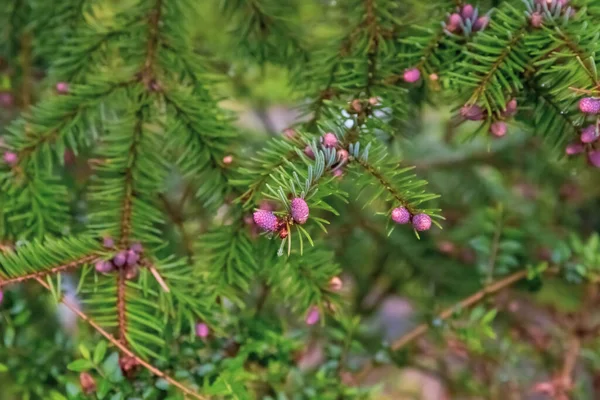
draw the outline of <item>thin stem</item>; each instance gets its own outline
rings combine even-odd
[[[85,314],[75,305],[63,297],[60,300],[62,303],[79,317],[86,322],[116,347],[124,354],[133,359],[139,364],[156,376],[165,380],[182,391],[184,393],[189,396],[198,400],[207,400],[210,398],[197,393],[182,384],[137,356],[112,335],[106,331],[93,320]],[[49,290],[50,290],[50,286],[40,278],[36,278],[39,284]]]
[[[404,207],[412,214],[416,214],[417,210],[412,207],[408,202],[392,185],[392,183],[375,168],[366,161],[359,157],[354,159],[349,162],[354,162],[359,164],[368,173],[378,180],[385,189]]]
[[[456,310],[470,308],[484,299],[501,291],[526,278],[528,274],[528,270],[522,270],[514,273],[485,287],[455,304],[445,309],[438,315],[437,319],[444,321],[452,316]],[[420,337],[427,333],[430,327],[429,324],[424,323],[417,326],[410,331],[399,338],[392,343],[391,348],[393,351],[397,351],[407,346]],[[356,379],[359,383],[367,376],[374,366],[372,362],[368,362],[357,375]],[[557,268],[550,268],[543,271],[546,273],[557,273]]]
[[[496,72],[500,67],[513,50],[514,46],[522,39],[527,30],[527,25],[525,25],[516,33],[496,60],[492,67],[483,77],[481,81],[478,86],[473,93],[467,104],[475,104],[480,97],[486,92],[488,84]]]
[[[75,268],[81,265],[95,260],[98,256],[94,254],[91,254],[59,266],[51,268],[51,269],[33,273],[14,278],[4,280],[0,279],[0,288],[4,286],[21,282],[28,280],[41,278],[46,276],[51,275]]]

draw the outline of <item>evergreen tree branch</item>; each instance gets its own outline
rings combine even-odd
[[[0,286],[54,274],[88,263],[102,255],[98,241],[87,237],[70,237],[62,239],[47,238],[43,240],[34,240],[15,249],[4,245],[0,257]]]
[[[514,50],[517,45],[521,43],[527,31],[528,23],[520,28],[517,32],[512,35],[512,37],[503,50],[493,63],[491,67],[483,76],[467,102],[467,104],[476,104],[479,99],[488,91],[491,82],[495,75]]]
[[[165,380],[180,390],[186,395],[198,400],[207,400],[210,398],[199,394],[184,385],[139,357],[112,335],[105,330],[91,318],[80,310],[77,306],[65,298],[63,297],[59,300],[80,318],[88,324],[122,352],[122,353],[135,360],[136,363],[142,366],[156,376]],[[48,290],[52,290],[46,282],[39,278],[36,278],[39,284]]]
[[[61,265],[52,267],[47,270],[32,273],[20,276],[7,279],[0,279],[0,288],[8,285],[18,283],[29,280],[41,278],[45,277],[49,275],[53,275],[58,273],[73,269],[87,263],[94,261],[99,256],[96,254],[92,254],[77,259]]]
[[[116,306],[117,310],[118,324],[119,341],[124,345],[122,346],[127,346],[127,313],[126,306],[127,308],[126,291],[126,276],[125,278],[126,271],[122,268],[116,273],[117,285],[117,302]]]
[[[133,171],[136,166],[136,162],[138,155],[137,147],[142,135],[142,128],[144,119],[142,109],[140,109],[136,114],[136,122],[133,133],[133,138],[128,153],[129,153],[128,158],[131,160],[124,172],[124,195],[122,209],[120,236],[120,242],[121,246],[127,246],[131,232],[131,224],[133,195],[134,189]]]

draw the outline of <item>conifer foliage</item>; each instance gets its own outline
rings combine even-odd
[[[598,234],[596,168],[600,168],[600,84],[595,57],[599,49],[600,8],[593,0],[453,1],[338,0],[334,1],[194,0],[21,0],[0,6],[0,123],[2,127],[0,189],[0,398],[102,399],[359,399],[378,398],[369,373],[384,364],[429,368],[457,396],[497,396],[508,381],[517,394],[536,392],[563,398],[598,395],[600,389],[578,384],[576,366],[596,375],[600,354],[592,345],[598,336],[591,307],[598,299]],[[568,347],[557,349],[519,321],[517,299],[505,305],[499,294],[521,284],[517,297],[543,293],[546,283],[577,293],[578,304],[554,319],[547,333],[561,327]],[[411,299],[418,324],[400,336],[383,334],[376,324],[391,327],[382,304],[397,294]],[[541,373],[527,378],[501,368],[524,368],[515,348],[553,359],[532,361]],[[294,108],[298,116],[283,129],[274,128],[267,106],[281,103]],[[264,125],[257,133],[242,124],[240,105],[255,112]],[[455,366],[469,373],[453,373],[446,351],[454,351],[468,361]],[[430,120],[447,118],[443,136]]]

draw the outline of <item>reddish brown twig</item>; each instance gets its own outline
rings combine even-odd
[[[63,298],[60,301],[68,308],[97,331],[124,354],[131,358],[135,359],[137,363],[145,368],[153,374],[165,380],[182,391],[185,394],[199,400],[207,400],[210,398],[197,393],[182,384],[137,356],[112,335],[106,331],[93,320],[85,314],[75,305]],[[43,280],[39,278],[35,278],[42,286],[49,290],[50,290],[50,286]]]

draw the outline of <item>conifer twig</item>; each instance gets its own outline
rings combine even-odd
[[[124,354],[133,359],[140,365],[156,376],[165,380],[180,390],[187,395],[198,400],[207,400],[210,398],[197,393],[192,390],[168,375],[137,356],[112,335],[106,331],[92,319],[84,313],[75,305],[63,297],[59,300],[80,318],[86,322],[116,347]],[[50,286],[43,280],[39,278],[35,278],[38,282],[41,285],[50,291]]]
[[[457,303],[443,310],[436,318],[443,321],[453,316],[456,310],[470,308],[484,299],[501,291],[524,279],[528,276],[528,270],[520,270],[497,281],[488,285]],[[426,333],[429,329],[430,325],[426,323],[422,323],[411,330],[394,341],[390,347],[392,351],[397,351],[405,347]],[[369,362],[358,373],[355,378],[359,384],[364,379],[374,367],[373,363]],[[543,273],[557,273],[557,268],[548,268]]]
[[[4,280],[0,279],[0,288],[4,286],[21,282],[28,280],[34,279],[38,279],[46,276],[51,275],[65,271],[70,269],[75,268],[81,265],[92,261],[98,257],[94,254],[91,254],[59,266],[54,267],[48,270],[42,271],[37,272],[25,275],[14,278]],[[4,252],[4,248],[2,251]]]

